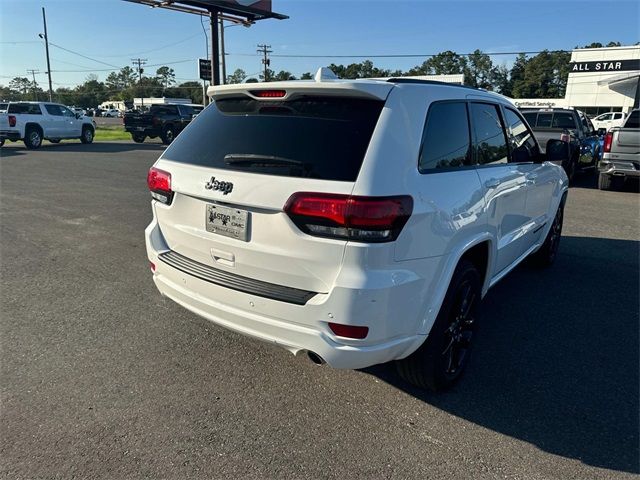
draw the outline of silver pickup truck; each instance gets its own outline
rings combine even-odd
[[[610,190],[621,186],[626,178],[640,179],[640,110],[636,109],[631,112],[622,127],[614,127],[604,136],[603,157],[598,166],[599,175],[598,180],[598,187],[602,190]]]

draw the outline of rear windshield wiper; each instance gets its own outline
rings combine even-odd
[[[300,161],[277,156],[254,154],[227,154],[224,158],[226,164],[231,165],[241,165],[264,166],[304,166],[304,163]]]

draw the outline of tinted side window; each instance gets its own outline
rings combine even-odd
[[[430,106],[424,131],[422,144],[419,159],[419,170],[423,172],[430,169],[458,167],[472,164],[467,108],[465,102],[446,102],[444,103],[435,103]]]
[[[478,164],[506,163],[508,159],[508,151],[505,134],[501,119],[496,105],[481,103],[470,103],[471,116],[474,134],[474,147]]]
[[[54,105],[46,104],[45,107],[46,111],[51,115],[58,116],[62,116],[63,114],[59,105]]]
[[[42,113],[38,104],[18,103],[11,103],[8,107],[8,113],[23,114],[32,114],[41,115]]]
[[[75,117],[75,115],[71,110],[66,107],[62,106],[59,107],[63,115],[69,117]]]
[[[626,121],[624,125],[625,128],[640,128],[640,110],[633,110]]]
[[[536,122],[537,112],[524,112],[523,115],[527,122],[531,127],[535,127],[536,126]]]
[[[552,120],[553,114],[551,113],[539,113],[538,115],[536,127],[548,128],[551,127]]]
[[[152,113],[156,115],[174,115],[176,112],[176,107],[166,106],[157,106],[159,107],[154,107],[149,111]]]
[[[576,123],[573,114],[568,112],[555,112],[553,116],[552,128],[557,128],[576,129]]]
[[[512,153],[512,157],[511,161],[515,163],[522,163],[535,161],[539,154],[538,148],[533,135],[520,116],[517,112],[509,108],[505,108],[505,121],[507,125],[510,139]]]
[[[177,107],[181,115],[185,116],[188,115],[193,115],[194,113],[194,111],[192,107],[187,105],[181,105]]]

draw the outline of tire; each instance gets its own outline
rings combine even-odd
[[[475,328],[475,317],[481,294],[481,277],[475,266],[468,259],[462,259],[456,268],[444,300],[433,326],[422,346],[407,358],[396,361],[397,373],[406,381],[420,388],[425,388],[435,391],[442,391],[451,387],[461,378],[469,359],[472,339]]]
[[[82,134],[80,138],[81,142],[84,144],[90,144],[93,142],[94,136],[94,129],[89,126],[85,126],[82,130]]]
[[[48,140],[50,143],[57,144],[61,142],[61,139],[50,139]]]
[[[162,143],[166,145],[170,145],[175,138],[175,136],[174,127],[170,125],[164,127],[161,135]]]
[[[532,264],[539,267],[547,267],[552,265],[557,257],[557,253],[561,237],[563,222],[563,214],[564,206],[562,203],[558,209],[543,245],[534,253],[530,257]]]
[[[623,179],[621,178],[601,173],[600,173],[598,177],[598,188],[601,190],[612,190],[619,189],[623,183]]]
[[[25,134],[24,143],[27,149],[35,149],[39,148],[42,144],[42,132],[40,128],[36,126],[30,126],[26,128]]]
[[[136,143],[143,143],[146,138],[147,137],[143,134],[136,133],[132,133],[132,140]]]

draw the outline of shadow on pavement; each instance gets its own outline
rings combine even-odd
[[[405,383],[396,376],[393,364],[375,366],[364,371],[438,408],[487,428],[533,444],[545,451],[598,467],[619,471],[638,472],[639,452],[639,343],[639,283],[638,260],[640,242],[597,238],[563,237],[559,256],[553,267],[542,271],[526,266],[519,268],[494,287],[484,300],[479,317],[479,330],[472,361],[463,379],[451,392],[440,394],[424,392]]]

